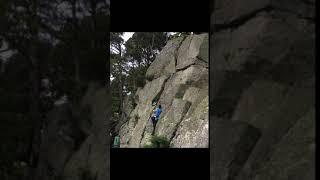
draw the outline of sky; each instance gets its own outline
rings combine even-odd
[[[130,38],[131,38],[134,33],[135,32],[124,32],[124,33],[122,37],[123,38],[125,42]]]
[[[124,32],[123,36],[122,37],[124,40],[125,43],[129,38],[131,38],[134,33],[135,32]],[[171,35],[177,33],[175,32],[169,32]]]
[[[134,33],[135,32],[124,32],[122,38],[124,39],[124,43],[130,38],[131,38]],[[114,78],[111,74],[110,77],[111,82]],[[122,45],[122,48],[125,49],[125,47],[126,46]]]
[[[124,32],[122,36],[123,40],[124,38],[124,43],[130,38],[133,36],[134,32]],[[115,77],[110,76],[110,77],[111,82],[114,78]],[[170,32],[170,34],[175,34],[175,32]],[[122,48],[125,49],[125,46],[123,45],[122,44]]]
[[[130,38],[131,38],[134,33],[135,32],[124,32],[123,36],[121,37],[124,39],[124,43]],[[120,46],[124,49],[125,49],[125,46],[124,45]]]

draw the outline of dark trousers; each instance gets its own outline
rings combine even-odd
[[[152,117],[153,129],[152,135],[153,135],[156,127],[157,121],[158,120],[154,117]]]

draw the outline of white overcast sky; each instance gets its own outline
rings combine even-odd
[[[124,43],[130,38],[131,38],[134,33],[135,32],[124,32],[122,36],[123,40],[124,38]],[[126,46],[122,45],[122,48],[125,49],[125,47]]]
[[[134,32],[124,32],[122,36],[123,40],[124,38],[124,43],[130,38],[133,36]],[[115,77],[110,76],[110,77],[111,82],[114,78]],[[170,34],[174,34],[177,32],[170,32]],[[125,49],[125,47],[126,46],[122,45],[122,48]]]
[[[131,38],[134,33],[135,32],[124,32],[123,36],[122,37],[124,40],[125,43],[129,38]],[[177,32],[170,32],[170,34],[174,34]]]
[[[124,32],[124,33],[122,37],[123,38],[125,42],[130,38],[131,38],[134,33],[135,32]]]

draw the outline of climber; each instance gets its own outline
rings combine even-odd
[[[153,130],[152,135],[154,134],[155,128],[160,116],[161,112],[162,112],[162,108],[160,104],[157,109],[156,107],[156,110],[155,110],[153,115],[151,119],[152,119],[153,126]]]
[[[115,148],[119,148],[120,146],[120,139],[119,135],[116,135],[114,139],[114,142],[113,147]]]

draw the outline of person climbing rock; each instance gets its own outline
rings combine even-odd
[[[113,147],[116,148],[120,148],[120,136],[118,135],[116,135],[114,139],[114,142]]]
[[[162,108],[160,104],[157,109],[156,107],[156,110],[155,110],[153,115],[151,119],[152,119],[153,126],[153,130],[152,134],[153,136],[156,126],[156,125],[159,119],[160,115],[162,111]]]

